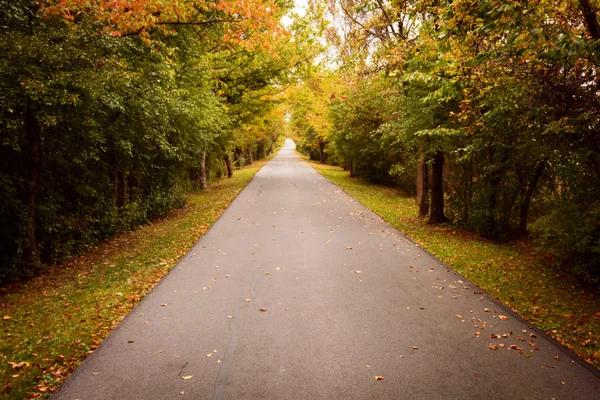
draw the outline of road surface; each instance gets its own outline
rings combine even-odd
[[[565,349],[535,331],[464,278],[457,275],[297,158],[289,140],[278,156],[265,165],[207,233],[182,260],[83,363],[52,398],[56,399],[491,399],[600,399],[600,377]]]

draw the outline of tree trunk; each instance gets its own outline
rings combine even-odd
[[[27,227],[28,245],[26,251],[26,257],[30,268],[38,269],[41,265],[40,256],[36,238],[36,221],[35,212],[37,196],[37,185],[38,181],[41,157],[41,128],[37,120],[29,108],[26,113],[24,128],[30,152],[29,155],[29,179],[26,197],[27,213]]]
[[[428,224],[435,225],[446,222],[446,218],[444,214],[444,202],[443,179],[443,173],[444,155],[442,151],[437,151],[433,159],[432,170],[431,199],[430,211]]]
[[[249,157],[247,161],[247,165],[249,165],[253,163],[254,162],[253,157],[253,153],[250,147],[248,150],[248,157]]]
[[[428,166],[424,154],[420,154],[418,162],[417,171],[417,201],[419,205],[419,217],[424,218],[428,215],[429,209],[429,175]]]
[[[531,199],[543,172],[545,168],[546,162],[544,158],[541,159],[539,163],[532,179],[523,198],[520,208],[520,214],[519,227],[522,233],[526,232],[527,228],[527,222]]]
[[[349,162],[349,165],[350,177],[354,177],[354,168],[353,159],[351,158]]]
[[[203,152],[201,156],[200,167],[200,186],[202,191],[206,190],[207,189],[206,168],[206,152]]]
[[[596,40],[600,38],[600,25],[598,22],[595,10],[592,7],[589,0],[578,0],[585,19],[586,26],[591,37]]]
[[[226,154],[225,157],[225,163],[227,171],[227,175],[229,179],[230,178],[233,176],[233,170],[232,165],[231,158],[229,154]]]
[[[322,163],[326,163],[327,156],[324,150],[325,150],[325,142],[324,142],[319,139],[318,141],[319,151],[320,162]]]

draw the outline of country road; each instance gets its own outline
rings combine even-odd
[[[200,241],[64,383],[52,399],[526,399],[600,399],[600,376],[559,345],[520,320],[467,280],[459,276],[320,175],[295,155],[293,142],[288,140],[283,150],[261,170]]]

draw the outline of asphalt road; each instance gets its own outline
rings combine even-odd
[[[565,349],[528,326],[465,279],[454,273],[297,158],[289,141],[283,150],[257,174],[212,228],[61,387],[53,399],[512,399],[600,399],[600,378]]]

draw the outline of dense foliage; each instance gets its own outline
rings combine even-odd
[[[498,0],[403,0],[381,1],[329,0],[327,13],[333,22],[327,32],[327,40],[335,51],[329,53],[334,70],[323,69],[313,80],[336,79],[335,89],[325,91],[310,104],[327,109],[327,123],[314,124],[305,104],[294,109],[301,114],[295,128],[307,151],[320,147],[326,159],[374,181],[399,185],[408,193],[417,193],[421,216],[433,224],[451,221],[492,239],[507,240],[531,232],[539,245],[573,270],[592,280],[600,277],[600,111],[598,77],[600,34],[596,2],[585,0],[538,1]],[[299,90],[319,94],[307,84]]]
[[[233,163],[244,164],[268,154],[281,131],[283,116],[278,95],[310,59],[301,44],[289,41],[296,28],[283,29],[278,20],[291,8],[290,2],[249,0],[187,1],[145,0],[102,2],[71,0],[0,0],[0,283],[31,275],[43,265],[50,264],[82,251],[111,236],[167,214],[172,208],[184,205],[188,191],[206,187],[206,180],[233,172]]]

